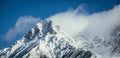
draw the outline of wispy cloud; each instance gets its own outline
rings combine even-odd
[[[9,29],[7,33],[6,33],[4,38],[8,40],[10,40],[14,38],[18,35],[20,35],[26,33],[29,29],[30,31],[30,28],[34,26],[40,19],[41,18],[37,18],[30,16],[22,16],[21,18],[20,16],[16,22],[15,26],[14,27]]]
[[[116,26],[120,24],[120,5],[115,6],[114,8],[110,10],[97,13],[89,14],[88,13],[84,7],[86,6],[84,5],[80,5],[78,8],[73,10],[73,9],[71,10],[70,8],[68,11],[60,13],[58,13],[47,18],[45,19],[49,19],[53,21],[54,23],[55,24],[60,26],[61,30],[65,31],[66,32],[71,35],[74,35],[84,31],[84,32],[91,33],[105,33],[103,34],[107,33],[108,34],[110,30],[111,30]],[[22,34],[29,30],[31,27],[33,25],[41,19],[30,16],[22,16],[24,17],[20,17],[17,21],[16,24],[12,29],[11,27],[5,35],[6,40],[7,39],[11,39],[15,37],[16,37],[16,35]]]
[[[84,6],[79,5],[81,6],[74,10],[69,10],[66,12],[59,13],[48,18],[47,19],[53,20],[55,24],[61,26],[61,29],[66,32],[72,35],[74,35],[80,32],[86,31],[88,34],[88,32],[93,33],[106,33],[110,32],[110,30],[119,24],[120,24],[120,15],[119,17],[120,13],[120,5],[115,6],[114,8],[110,10],[97,13],[89,14],[85,11],[84,13],[79,12],[82,10],[86,10],[84,7]]]

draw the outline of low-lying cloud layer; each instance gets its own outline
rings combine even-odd
[[[24,17],[19,17],[14,27],[9,29],[7,33],[5,35],[5,39],[10,40],[14,38],[18,35],[20,35],[26,33],[29,29],[30,31],[31,27],[33,27],[40,19],[41,18],[37,18],[30,16],[22,16]]]

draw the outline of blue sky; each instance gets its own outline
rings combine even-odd
[[[86,11],[90,14],[98,12],[106,11],[113,8],[116,5],[120,4],[120,0],[0,0],[0,28],[1,26],[0,31],[0,49],[4,48],[9,46],[17,40],[20,39],[23,34],[21,35],[17,35],[17,37],[15,37],[11,40],[6,40],[4,37],[6,33],[7,33],[9,29],[15,26],[16,22],[17,20],[18,22],[19,17],[24,16],[29,16],[38,17],[42,19],[44,19],[57,13],[63,12],[68,11],[66,10],[73,8],[71,9],[75,9],[80,5],[85,5]]]

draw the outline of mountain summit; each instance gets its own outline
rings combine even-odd
[[[2,50],[0,50],[0,58],[96,58],[96,55],[89,51],[86,51],[82,49],[77,47],[78,46],[72,37],[71,37],[65,33],[60,30],[59,26],[55,26],[51,20],[43,20],[39,22],[39,24],[38,22],[34,28],[33,28],[27,33],[19,40],[10,47],[6,48]]]

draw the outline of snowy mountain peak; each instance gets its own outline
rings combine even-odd
[[[26,34],[21,38],[23,39],[18,40],[15,44],[10,47],[6,48],[2,50],[0,50],[0,58],[92,58],[90,57],[94,58],[97,56],[92,53],[88,51],[86,51],[80,48],[77,48],[76,41],[75,43],[74,39],[65,33],[59,30],[59,27],[54,25],[52,22],[53,21],[47,20],[43,20],[36,24],[37,25],[33,28]]]
[[[46,35],[48,33],[53,34],[57,33],[57,29],[56,31],[54,27],[53,29],[52,21],[48,20],[42,20],[44,21],[39,21],[41,22],[37,23],[37,25],[33,28],[26,34],[25,35],[24,37],[28,39],[31,39],[37,35]]]

